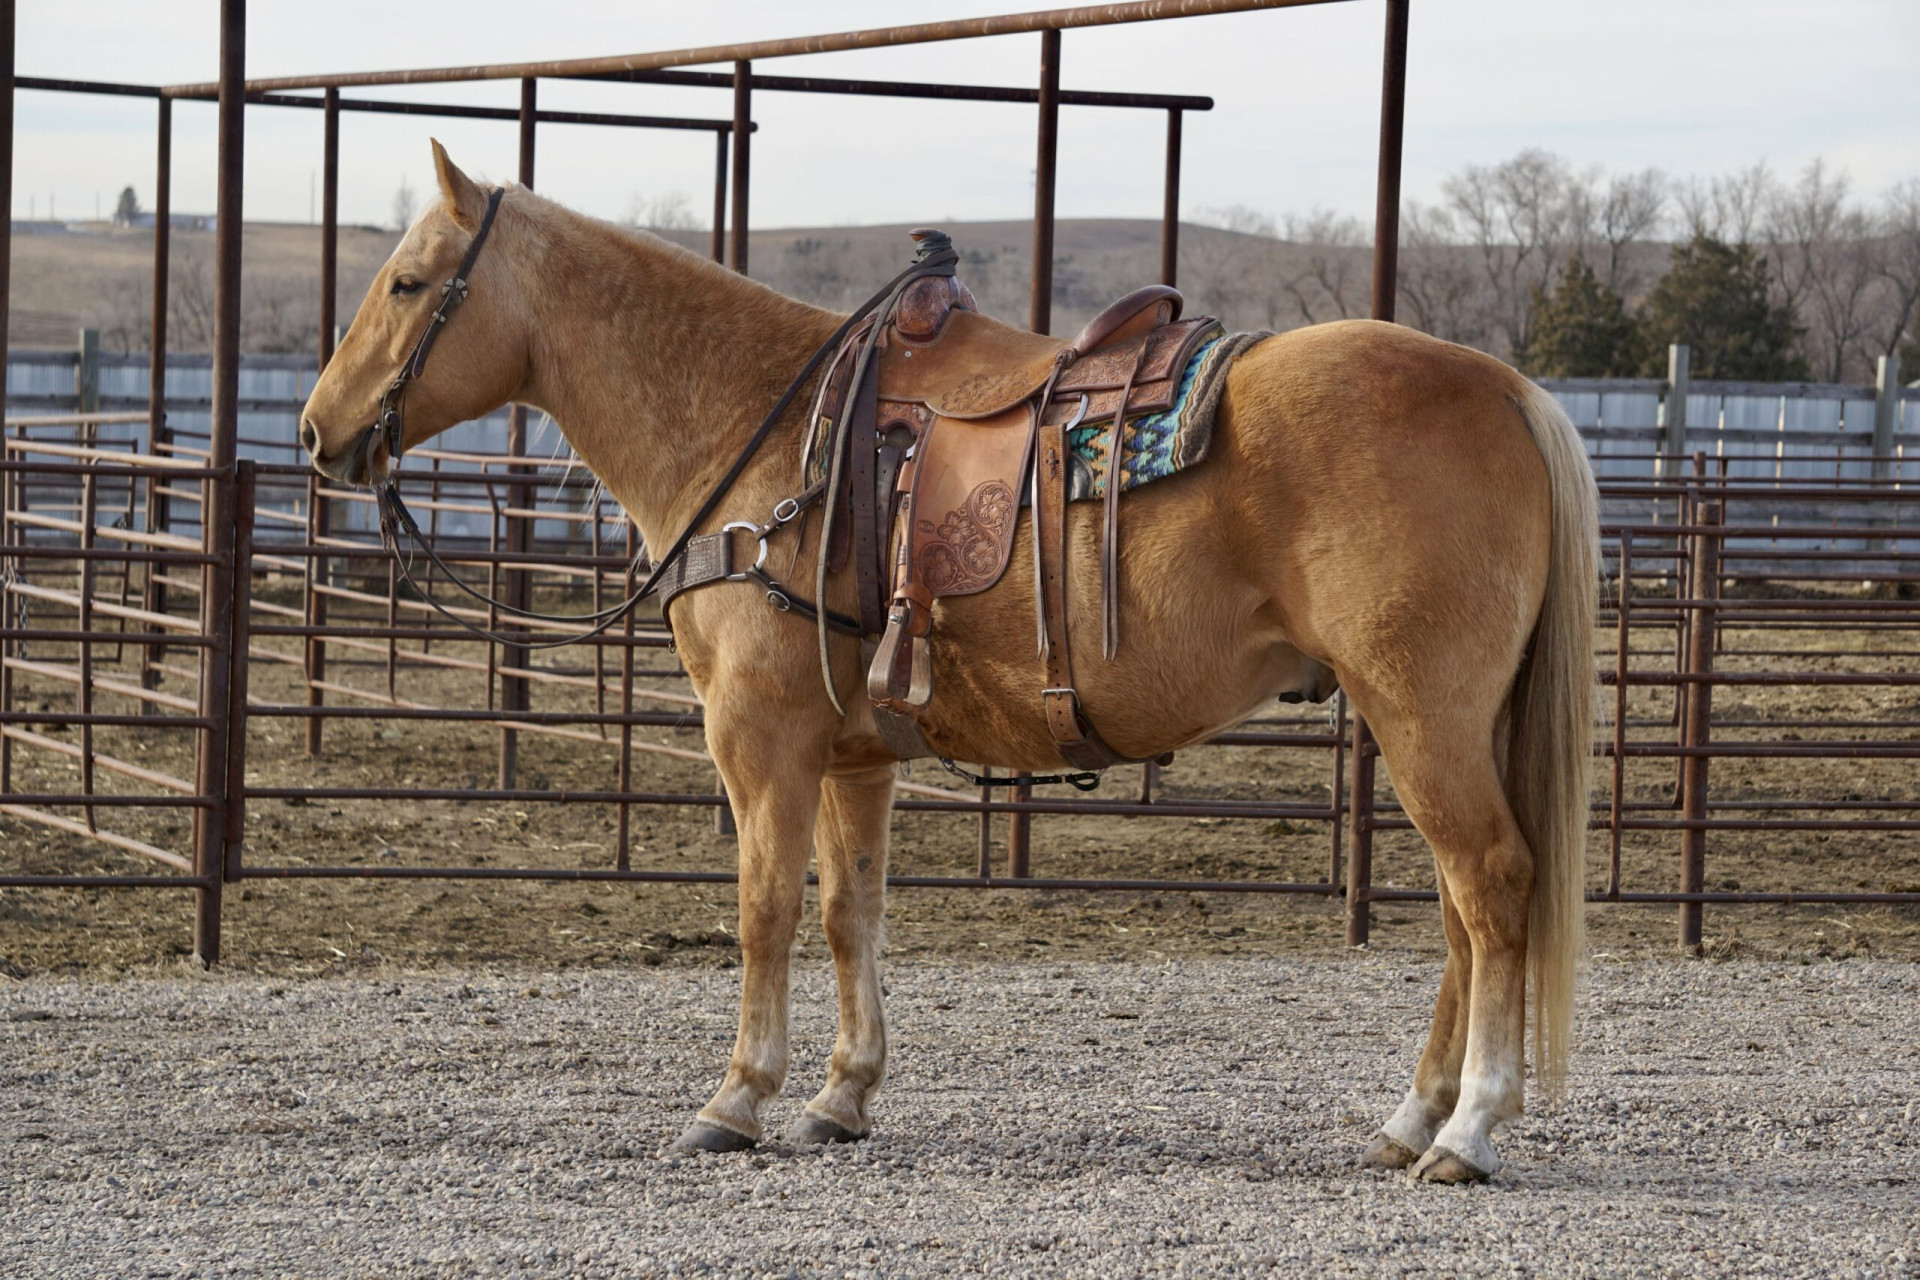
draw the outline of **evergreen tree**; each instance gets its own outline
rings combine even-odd
[[[1515,352],[1515,364],[1534,377],[1630,377],[1640,363],[1639,332],[1620,295],[1601,283],[1584,259],[1577,256],[1570,261],[1551,295],[1536,286],[1533,291],[1533,320],[1527,344]]]
[[[118,198],[113,218],[115,224],[125,227],[132,227],[142,212],[133,186],[123,188]]]
[[[1672,247],[1668,271],[1649,293],[1640,315],[1642,377],[1664,377],[1669,343],[1685,343],[1691,347],[1691,375],[1697,378],[1777,381],[1805,379],[1810,375],[1803,357],[1794,350],[1801,332],[1790,306],[1771,303],[1769,271],[1764,257],[1747,243],[1731,245],[1699,232],[1686,244]]]

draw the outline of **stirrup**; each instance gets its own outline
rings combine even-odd
[[[868,695],[876,705],[901,714],[916,715],[928,708],[933,693],[930,644],[931,616],[930,607],[903,594],[896,597],[889,610],[887,623],[868,673]]]

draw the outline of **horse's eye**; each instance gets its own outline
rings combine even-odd
[[[391,294],[396,295],[410,295],[418,292],[423,286],[423,281],[406,277],[397,277],[391,287]]]

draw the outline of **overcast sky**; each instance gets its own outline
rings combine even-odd
[[[1538,145],[1583,165],[1709,175],[1764,159],[1785,175],[1824,155],[1869,195],[1920,170],[1920,1],[1896,0],[1413,0],[1405,162],[1407,196],[1431,200],[1446,173]],[[1243,204],[1274,213],[1318,207],[1371,216],[1383,6],[1375,0],[1064,33],[1062,86],[1072,89],[1145,89],[1212,95],[1216,110],[1187,116],[1182,208]],[[258,76],[604,55],[1013,11],[1021,0],[945,0],[911,9],[878,0],[707,0],[706,4],[649,0],[327,0],[323,3],[254,2],[249,22],[248,74]],[[762,227],[1029,217],[1034,146],[1032,106],[899,101],[757,94],[752,220]],[[18,74],[166,84],[217,76],[217,6],[210,0],[26,0],[18,6]],[[17,96],[13,215],[90,216],[129,183],[151,203],[153,102],[24,92]],[[711,204],[712,138],[700,134],[551,125],[540,130],[536,187],[575,207],[617,218],[638,198],[684,192],[703,221]],[[514,177],[516,136],[513,124],[348,114],[343,119],[342,218],[384,223],[400,181],[431,187],[430,133],[476,176]],[[1152,112],[1070,107],[1062,111],[1060,215],[1158,216],[1164,117]],[[1038,35],[761,62],[766,72],[1030,85],[1037,74]],[[247,218],[307,221],[320,154],[319,112],[255,107],[247,112]],[[718,117],[731,113],[725,91],[543,82],[542,107]],[[214,107],[184,102],[175,108],[174,209],[213,208]],[[517,106],[516,82],[346,92],[429,101]]]

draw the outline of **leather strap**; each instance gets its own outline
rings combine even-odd
[[[822,610],[772,577],[758,564],[736,568],[731,531],[723,530],[690,538],[681,554],[665,568],[656,586],[663,620],[671,631],[670,606],[675,597],[689,590],[723,581],[752,582],[765,590],[769,604],[779,612],[792,612],[811,622],[821,618]],[[858,621],[829,610],[824,614],[828,627],[845,634],[861,635]]]
[[[1146,352],[1147,346],[1144,336],[1140,341],[1138,353],[1123,382],[1111,430],[1105,494],[1101,562],[1102,626],[1102,656],[1109,662],[1116,656],[1119,642],[1118,577],[1119,500],[1124,481],[1123,454],[1127,402]]]
[[[848,479],[852,519],[852,547],[859,618],[864,629],[870,634],[878,633],[884,626],[885,584],[883,580],[882,549],[876,499],[878,360],[869,360],[859,385],[853,389],[847,413],[847,427],[851,434],[851,455]]]
[[[1067,623],[1067,448],[1064,424],[1041,424],[1034,459],[1034,500],[1033,509],[1046,684],[1042,692],[1043,709],[1050,732],[1063,759],[1075,768],[1096,771],[1131,760],[1110,749],[1081,711],[1074,683]]]
[[[923,245],[915,262],[849,315],[804,364],[668,549],[655,561],[647,579],[626,598],[608,609],[577,616],[548,615],[514,607],[485,595],[454,573],[437,554],[400,497],[394,469],[376,489],[382,535],[401,579],[430,607],[460,627],[491,642],[529,650],[561,647],[600,635],[659,587],[659,582],[695,536],[695,530],[710,519],[804,387],[855,327],[897,296],[898,290],[920,275],[950,273],[957,255],[943,237],[938,244]],[[404,531],[461,592],[506,613],[535,620],[588,623],[587,630],[553,640],[536,642],[501,634],[451,612],[414,580],[407,558],[400,555],[399,534]],[[777,608],[795,610],[820,622],[824,672],[826,629],[848,630],[849,620],[790,595],[756,569],[748,575],[767,586],[769,601]],[[449,299],[465,298],[464,283],[479,252],[479,235],[455,278],[463,283],[462,290],[447,289],[442,308],[458,305]],[[386,424],[377,422],[363,439],[361,464],[364,468],[374,433]],[[816,599],[825,599],[825,561],[822,557]],[[831,522],[833,496],[829,488],[827,523]],[[405,367],[395,385],[403,388],[408,373]],[[481,224],[483,233],[492,226],[490,217]],[[837,710],[844,711],[828,683]],[[497,209],[498,191],[488,207]],[[409,355],[409,368],[417,357]]]

